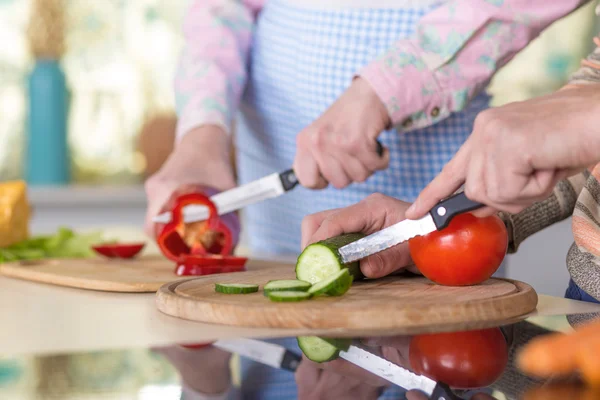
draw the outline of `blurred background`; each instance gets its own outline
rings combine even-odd
[[[55,232],[57,226],[66,224],[75,229],[112,228],[111,235],[121,231],[130,239],[140,235],[145,210],[144,179],[159,168],[172,148],[175,124],[172,81],[182,43],[181,22],[188,0],[0,0],[0,181],[24,178],[28,182],[30,200],[34,209],[31,230],[35,233]],[[101,398],[138,399],[178,398],[177,374],[154,353],[142,350],[58,356],[0,358],[0,399],[46,398],[75,399]],[[496,76],[489,88],[495,106],[541,95],[559,88],[592,47],[591,37],[600,30],[593,11],[597,0],[550,27]],[[541,293],[562,296],[568,280],[563,260],[572,241],[569,220],[527,240],[516,256],[509,257],[507,277],[528,281]]]

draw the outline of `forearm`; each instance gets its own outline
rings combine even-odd
[[[590,173],[586,171],[584,172],[559,182],[554,189],[552,194],[547,199],[533,204],[521,212],[516,214],[511,214],[502,212],[498,214],[506,224],[509,236],[509,243],[508,252],[512,253],[516,252],[520,244],[528,237],[548,227],[569,217],[573,214],[578,197],[582,190]]]
[[[386,106],[393,125],[403,124],[397,129],[408,130],[420,128],[433,124],[466,107],[470,100],[480,93],[498,69],[504,65],[551,23],[575,10],[588,0],[566,0],[558,2],[549,2],[545,0],[507,0],[495,2],[482,0],[454,0],[446,3],[425,16],[418,24],[414,38],[397,42],[383,55],[360,72],[361,76],[369,82]]]
[[[220,126],[225,132],[230,133],[231,122],[239,101],[246,79],[246,63],[250,46],[255,15],[262,5],[263,0],[196,0],[188,10],[184,23],[184,37],[185,43],[175,80],[176,105],[178,118],[177,136],[177,141],[193,129],[205,124]]]

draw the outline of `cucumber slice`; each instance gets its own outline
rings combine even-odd
[[[314,243],[306,247],[298,258],[296,266],[296,273],[297,279],[314,284],[338,272],[342,269],[347,268],[354,281],[364,278],[364,275],[360,272],[359,262],[355,262],[348,264],[344,264],[338,251],[340,247],[360,239],[366,235],[359,233],[352,233],[335,237]]]
[[[280,291],[306,291],[311,288],[311,284],[307,282],[298,280],[293,280],[272,280],[267,283],[263,288],[266,295],[271,292]]]
[[[227,284],[215,283],[215,291],[220,293],[229,294],[245,294],[257,292],[259,288],[259,285],[253,284]]]
[[[315,336],[302,336],[297,338],[297,341],[300,348],[306,357],[312,361],[319,363],[335,360],[339,355],[340,349],[326,340]]]
[[[305,300],[310,299],[311,295],[305,291],[277,291],[268,293],[269,299],[276,302],[296,302]]]
[[[348,270],[345,268],[338,272],[313,285],[308,291],[308,293],[314,296],[325,294],[333,296],[338,296],[342,295],[348,291],[352,283],[353,279]]]

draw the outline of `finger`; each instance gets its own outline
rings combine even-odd
[[[369,234],[382,229],[386,221],[399,221],[404,219],[405,203],[395,199],[378,194],[374,194],[356,204],[337,210],[326,217],[310,239],[310,242],[315,242],[348,233],[360,232]]]
[[[293,165],[293,169],[298,180],[303,187],[314,189],[322,189],[327,187],[328,183],[321,175],[319,171],[319,167],[316,160],[311,153],[302,147],[298,147],[297,153]]]
[[[390,157],[390,153],[388,149],[382,146],[382,153],[380,156],[377,152],[377,146],[375,141],[375,145],[370,148],[360,152],[357,157],[361,162],[368,170],[373,172],[386,169],[389,165]]]
[[[304,217],[301,225],[301,249],[303,249],[309,244],[311,238],[321,225],[326,218],[335,213],[341,209],[336,209],[326,210]]]
[[[362,273],[368,278],[378,278],[383,277],[406,267],[412,263],[411,260],[409,247],[407,242],[406,242],[365,258],[360,261],[360,268]]]
[[[438,176],[423,189],[411,207],[406,211],[406,219],[417,219],[428,213],[439,201],[452,195],[465,183],[466,175],[466,168],[468,161],[465,154],[459,151],[455,157],[444,167]]]
[[[295,373],[295,378],[296,382],[299,387],[312,388],[315,386],[319,379],[322,372],[321,369],[316,367],[314,362],[310,361],[304,355]]]
[[[548,170],[537,170],[531,175],[527,181],[527,183],[520,194],[520,200],[540,200],[550,195],[556,184],[561,178],[557,170],[552,169]]]
[[[314,155],[317,162],[320,173],[324,179],[336,188],[341,189],[349,185],[352,180],[347,174],[339,160],[330,154],[323,152],[317,150]]]
[[[498,212],[499,211],[494,208],[485,206],[472,212],[472,214],[480,218],[486,217],[497,214]]]
[[[372,175],[373,171],[371,171],[358,159],[353,157],[345,156],[341,156],[337,153],[334,157],[336,158],[344,170],[347,176],[349,176],[352,182],[363,182]]]

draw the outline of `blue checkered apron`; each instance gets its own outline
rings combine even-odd
[[[395,41],[411,35],[417,22],[432,7],[381,9],[311,9],[288,4],[281,0],[270,0],[258,17],[249,66],[249,78],[240,107],[236,132],[238,172],[240,183],[246,183],[292,166],[295,153],[296,134],[321,115],[349,85],[354,74],[384,51]],[[482,93],[464,110],[431,127],[408,133],[399,133],[392,129],[382,133],[379,140],[391,151],[389,169],[377,173],[365,182],[339,190],[331,188],[320,191],[312,191],[299,187],[282,197],[247,207],[244,216],[244,229],[251,251],[283,255],[296,255],[300,248],[301,221],[305,215],[328,209],[347,206],[362,200],[371,193],[378,192],[407,201],[414,200],[422,188],[439,172],[469,135],[475,116],[488,105],[488,96]],[[243,361],[243,399],[296,399],[294,376],[287,372]],[[402,392],[391,388],[382,398],[403,398]],[[297,351],[295,340],[275,340]]]

